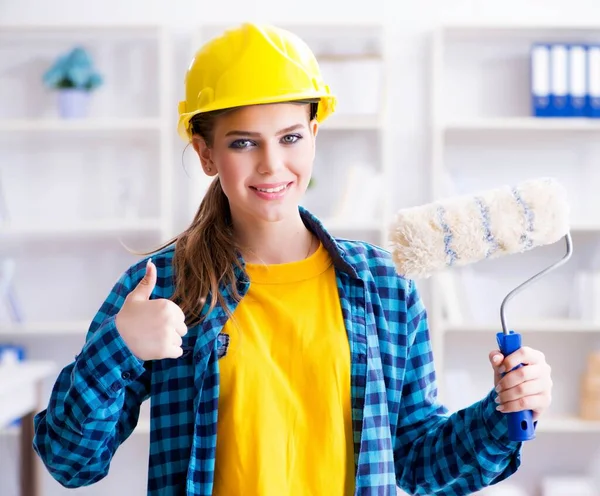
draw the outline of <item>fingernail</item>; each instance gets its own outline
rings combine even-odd
[[[502,405],[498,405],[496,408],[497,411],[502,411],[506,408]]]
[[[498,394],[500,392],[501,388],[502,387],[498,384],[495,388],[495,390]]]
[[[150,257],[147,262],[147,267],[149,266],[152,260],[152,257]]]
[[[505,366],[500,366],[498,369],[498,373],[501,374],[503,374],[505,371]]]
[[[495,355],[493,358],[493,362],[497,364],[498,363],[501,361],[501,357],[499,355]]]
[[[497,403],[500,403],[500,399],[499,396],[497,396],[494,401]]]

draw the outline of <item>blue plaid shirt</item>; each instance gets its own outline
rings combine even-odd
[[[396,495],[396,486],[413,495],[466,495],[514,474],[520,463],[520,443],[508,441],[505,416],[495,410],[493,390],[482,400],[452,415],[436,400],[436,382],[426,312],[413,282],[397,276],[389,252],[363,242],[333,239],[314,216],[301,208],[304,223],[321,239],[334,261],[341,304],[351,350],[351,389],[357,495]],[[201,324],[190,328],[183,340],[183,357],[144,362],[133,355],[122,341],[115,325],[115,316],[127,295],[145,274],[145,260],[140,260],[122,275],[92,321],[82,352],[58,376],[47,408],[36,415],[34,448],[53,477],[67,488],[92,484],[106,477],[113,454],[132,432],[138,420],[141,402],[151,399],[151,421],[148,490],[149,496],[211,496],[215,464],[220,350],[227,313],[218,306]],[[153,257],[159,277],[152,298],[169,298],[174,292],[172,267],[173,247],[168,247]],[[247,293],[249,282],[240,270],[237,283],[242,294]],[[224,288],[230,311],[235,310],[235,303]]]

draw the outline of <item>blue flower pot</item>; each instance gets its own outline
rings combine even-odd
[[[65,119],[82,118],[87,117],[89,110],[89,104],[91,95],[89,91],[77,89],[62,89],[58,91],[58,108],[60,117]]]

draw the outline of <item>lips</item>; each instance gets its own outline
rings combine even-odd
[[[250,188],[258,198],[262,200],[269,201],[279,201],[283,200],[286,196],[291,187],[294,183],[293,182],[260,184],[250,186]]]
[[[260,184],[251,186],[251,188],[264,193],[278,193],[283,191],[292,183],[288,182],[284,182],[280,183]]]

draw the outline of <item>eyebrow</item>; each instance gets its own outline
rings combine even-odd
[[[260,133],[240,130],[232,130],[227,132],[225,136],[241,136],[256,137],[260,137],[261,135]],[[288,133],[306,127],[302,124],[298,123],[298,124],[293,125],[280,130],[275,135],[280,135]]]

